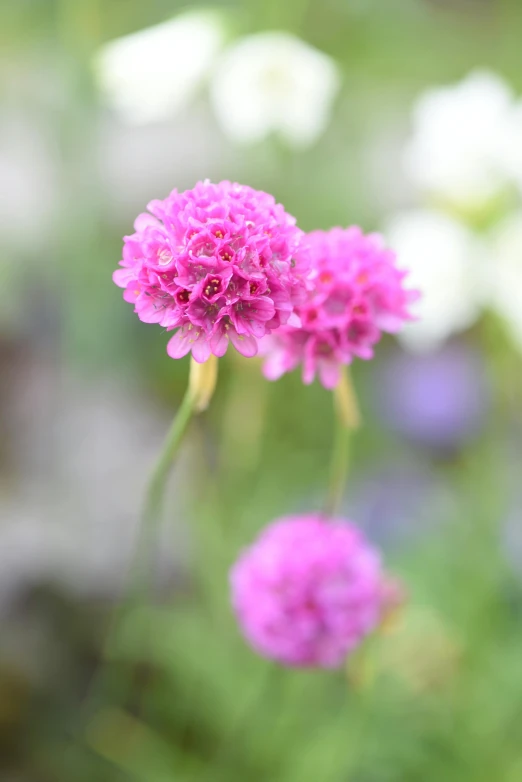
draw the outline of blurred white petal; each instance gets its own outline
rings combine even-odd
[[[262,139],[272,132],[279,133],[290,146],[305,147],[311,144],[321,135],[329,121],[333,101],[340,87],[340,76],[337,66],[330,57],[291,35],[283,32],[268,32],[246,37],[226,51],[218,65],[211,84],[211,98],[216,115],[225,133],[234,141],[241,143],[252,143]]]
[[[510,88],[500,77],[487,71],[474,71],[458,84],[425,91],[414,108],[412,137],[406,150],[405,163],[413,182],[422,190],[459,204],[471,205],[480,204],[495,196],[506,184],[505,167],[502,163],[502,150],[513,106],[513,98]]]
[[[419,289],[422,295],[412,309],[418,320],[404,328],[399,337],[408,347],[422,352],[436,349],[452,334],[463,330],[472,325],[480,315],[484,294],[484,251],[482,245],[464,225],[439,212],[419,209],[399,214],[389,221],[385,232],[388,242],[397,254],[399,266],[410,271],[407,282],[414,288]]]
[[[142,123],[158,121],[174,114],[188,102],[207,75],[223,43],[224,32],[220,16],[213,11],[194,11],[182,14],[169,21],[112,41],[103,46],[95,58],[95,68],[101,89],[106,95],[108,100],[129,122]]]
[[[505,130],[501,153],[501,157],[506,176],[513,180],[522,192],[522,101],[520,101],[514,106],[510,115],[509,122]]]
[[[522,351],[522,212],[518,212],[501,223],[494,231],[490,248],[490,264],[488,284],[491,305],[505,321],[513,338]]]

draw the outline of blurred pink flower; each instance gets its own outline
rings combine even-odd
[[[366,541],[359,529],[342,519],[330,519],[312,514],[279,519],[264,530],[255,543],[241,555],[231,571],[232,602],[244,635],[260,654],[291,666],[336,667],[380,624],[385,590],[379,555]]]
[[[354,357],[369,359],[373,357],[373,347],[379,340],[383,331],[395,333],[410,318],[409,306],[418,296],[417,292],[405,288],[404,281],[407,272],[397,268],[394,253],[385,247],[382,237],[377,234],[364,235],[359,227],[353,226],[346,229],[334,228],[327,232],[315,231],[307,235],[307,242],[302,251],[310,254],[314,276],[314,289],[296,311],[301,321],[301,328],[289,323],[274,336],[263,341],[262,348],[267,357],[264,367],[265,376],[272,381],[303,363],[303,382],[308,384],[313,381],[317,372],[325,388],[334,388],[339,379],[341,365],[351,363]]]
[[[303,300],[307,272],[306,253],[301,252],[297,262],[293,257],[303,234],[295,225],[295,221],[271,195],[245,186],[224,181],[214,185],[207,180],[182,193],[175,190],[163,201],[152,201],[148,206],[150,214],[140,214],[135,223],[136,233],[124,238],[122,268],[113,273],[114,282],[124,289],[124,300],[135,304],[135,311],[143,322],[160,324],[168,330],[178,329],[167,345],[167,352],[173,358],[179,358],[191,351],[195,361],[205,362],[211,354],[223,357],[230,341],[243,356],[252,357],[258,352],[258,339],[287,323],[300,324],[293,314],[295,304]]]

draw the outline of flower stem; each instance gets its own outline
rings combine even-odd
[[[142,592],[147,578],[147,572],[150,567],[151,552],[159,523],[161,519],[166,486],[173,464],[189,422],[193,414],[202,412],[207,408],[214,391],[217,379],[217,358],[212,354],[206,363],[200,364],[191,359],[189,384],[180,406],[168,432],[163,448],[152,472],[146,491],[136,555],[137,565],[140,565],[140,571],[134,580],[132,591]]]
[[[330,471],[330,484],[324,511],[326,516],[334,516],[338,511],[343,495],[349,467],[349,446],[352,432],[360,426],[361,419],[356,396],[347,367],[343,367],[339,382],[334,391],[334,400],[336,428],[335,433],[335,440],[332,455]]]
[[[151,564],[152,552],[159,524],[161,520],[166,487],[173,463],[182,441],[186,430],[194,411],[194,399],[188,388],[167,434],[163,448],[152,471],[146,491],[136,549],[135,575],[132,579],[131,594],[140,593],[144,590]]]
[[[110,624],[103,650],[103,659],[110,658],[120,633],[122,624],[128,612],[147,596],[153,570],[154,549],[159,525],[161,521],[166,488],[173,464],[182,442],[187,427],[193,414],[202,412],[208,405],[216,384],[217,376],[217,357],[211,356],[205,364],[197,364],[192,358],[188,388],[167,434],[164,445],[152,471],[145,494],[145,499],[141,515],[139,532],[135,546],[134,562],[131,567],[128,592]],[[103,666],[93,677],[86,700],[86,709],[87,713],[100,705],[99,700],[111,679]],[[127,697],[129,685],[127,677],[123,677],[124,681],[120,681],[118,689],[121,697]]]

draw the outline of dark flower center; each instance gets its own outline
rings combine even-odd
[[[220,289],[221,285],[221,279],[215,278],[209,281],[204,290],[205,295],[208,297],[215,295]]]

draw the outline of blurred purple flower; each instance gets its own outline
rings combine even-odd
[[[358,519],[359,525],[370,539],[385,550],[402,548],[428,532],[451,514],[452,499],[449,490],[433,472],[424,465],[406,461],[402,461],[397,464],[380,468],[355,478],[346,503],[342,509],[344,514]]]
[[[384,613],[392,609],[397,597],[397,586],[384,575],[378,552],[355,526],[345,519],[306,514],[278,519],[262,531],[255,542],[240,555],[230,573],[233,605],[241,628],[246,638],[261,655],[290,666],[305,667],[339,667],[350,653],[379,625]]]
[[[482,358],[479,352],[463,345],[454,343],[445,347],[438,353],[419,356],[414,356],[396,352],[376,369],[377,374],[374,379],[376,412],[389,428],[405,438],[419,444],[442,451],[453,451],[470,440],[480,432],[489,408],[490,390]]]

